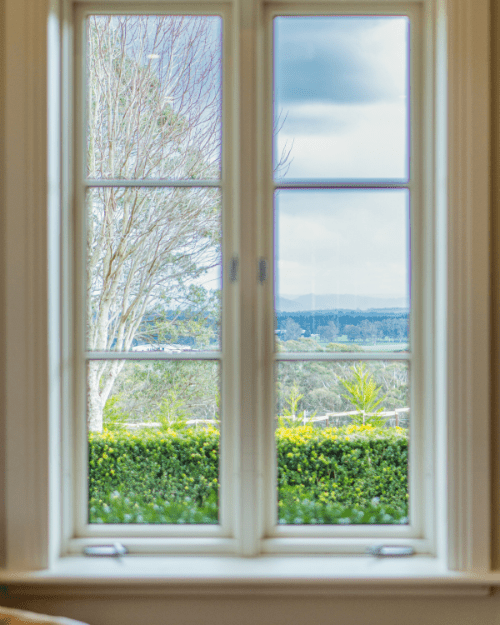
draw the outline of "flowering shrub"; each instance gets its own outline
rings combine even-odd
[[[214,429],[196,431],[188,429],[183,431],[171,430],[148,430],[135,433],[118,431],[89,434],[89,491],[90,509],[101,501],[110,500],[110,493],[118,492],[121,496],[131,498],[138,504],[138,497],[146,504],[153,503],[158,500],[171,503],[183,501],[188,497],[193,505],[202,506],[218,492],[218,483],[219,433]]]
[[[407,522],[407,485],[408,439],[403,428],[377,428],[371,425],[351,425],[343,428],[281,427],[276,430],[278,465],[278,508],[280,523],[388,523]],[[188,430],[151,430],[134,433],[122,431],[89,434],[89,522],[106,523],[217,523],[219,436],[217,429]]]
[[[307,426],[292,429],[278,428],[276,437],[278,452],[278,485],[281,501],[300,503],[307,499],[324,505],[337,503],[347,506],[368,507],[374,500],[383,505],[395,506],[406,515],[407,495],[408,442],[405,431],[401,428],[382,429],[369,425],[351,425],[343,428],[326,428],[322,430]]]

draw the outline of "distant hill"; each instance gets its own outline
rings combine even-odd
[[[288,298],[278,297],[276,303],[276,308],[278,311],[289,312],[301,311],[304,310],[303,306],[298,302]]]
[[[318,295],[308,294],[297,297],[287,295],[277,298],[276,307],[278,311],[286,312],[305,311],[332,310],[362,310],[385,309],[389,308],[396,309],[408,309],[408,303],[406,298],[393,298],[366,296],[351,295],[347,294],[330,294]]]

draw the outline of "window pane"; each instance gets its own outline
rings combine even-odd
[[[155,178],[199,180],[220,178],[221,160],[221,75],[222,19],[216,16],[144,16],[94,15],[87,19],[87,175],[91,178],[115,178],[136,179]]]
[[[406,179],[408,175],[408,74],[409,20],[405,17],[354,17],[350,16],[322,17],[286,17],[274,18],[274,122],[275,130],[274,165],[277,178],[313,179],[318,178],[391,178]]]
[[[409,417],[408,364],[400,361],[373,361],[367,362],[282,362],[277,365],[277,399],[276,438],[278,465],[278,519],[280,524],[396,524],[408,522],[408,434]]]
[[[89,523],[218,523],[218,494],[220,377],[218,363],[209,361],[147,361],[101,360],[88,363],[87,403],[89,431]]]
[[[402,351],[408,349],[409,281],[409,196],[407,190],[280,190],[275,196],[276,252],[276,271],[275,294],[277,351]]]
[[[89,190],[87,197],[87,351],[180,351],[193,351],[201,349],[220,349],[220,319],[221,259],[220,255],[221,213],[219,190],[204,188],[178,189],[97,188]]]

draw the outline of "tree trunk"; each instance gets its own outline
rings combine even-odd
[[[89,431],[102,432],[103,426],[103,412],[105,404],[113,389],[116,380],[124,365],[124,361],[116,361],[98,362],[89,363],[89,368],[87,394],[87,419]]]
[[[102,432],[103,426],[103,409],[105,401],[102,397],[99,391],[100,382],[99,367],[100,363],[92,362],[89,365],[87,396],[87,421],[89,431],[96,432]]]

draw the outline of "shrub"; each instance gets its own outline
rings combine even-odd
[[[89,500],[98,501],[109,497],[111,493],[116,492],[125,497],[141,498],[145,503],[150,503],[158,499],[169,502],[184,501],[187,496],[197,505],[203,505],[218,489],[219,433],[214,429],[196,431],[188,429],[183,431],[171,430],[143,430],[137,433],[115,431],[89,434]]]
[[[168,502],[159,497],[150,498],[147,502],[139,495],[124,496],[117,490],[101,499],[92,499],[89,508],[89,516],[92,523],[113,523],[120,524],[124,523],[139,524],[193,524],[218,523],[218,509],[217,498],[215,490],[202,505],[198,505],[188,497],[183,500]]]
[[[317,500],[313,495],[302,489],[285,489],[281,489],[281,495],[278,505],[278,518],[280,524],[404,524],[408,522],[407,513],[407,505],[403,504],[394,506],[380,504],[379,500],[375,498],[369,503],[362,505],[358,504],[346,505],[330,502],[325,503]]]
[[[408,443],[405,432],[402,428],[380,429],[370,425],[360,426],[351,425],[343,428],[326,428],[322,430],[307,426],[292,429],[278,428],[276,437],[278,452],[278,486],[281,498],[292,489],[296,504],[307,498],[323,504],[338,503],[348,506],[367,506],[375,499],[383,504],[406,508],[408,498],[407,485]]]
[[[276,432],[278,462],[279,520],[286,523],[343,523],[387,523],[404,522],[407,515],[407,463],[408,443],[405,431],[400,428],[381,429],[369,425],[351,426],[342,428],[280,427]],[[89,434],[89,521],[95,523],[211,523],[217,521],[219,434],[216,430],[142,430],[136,433],[118,431]]]

